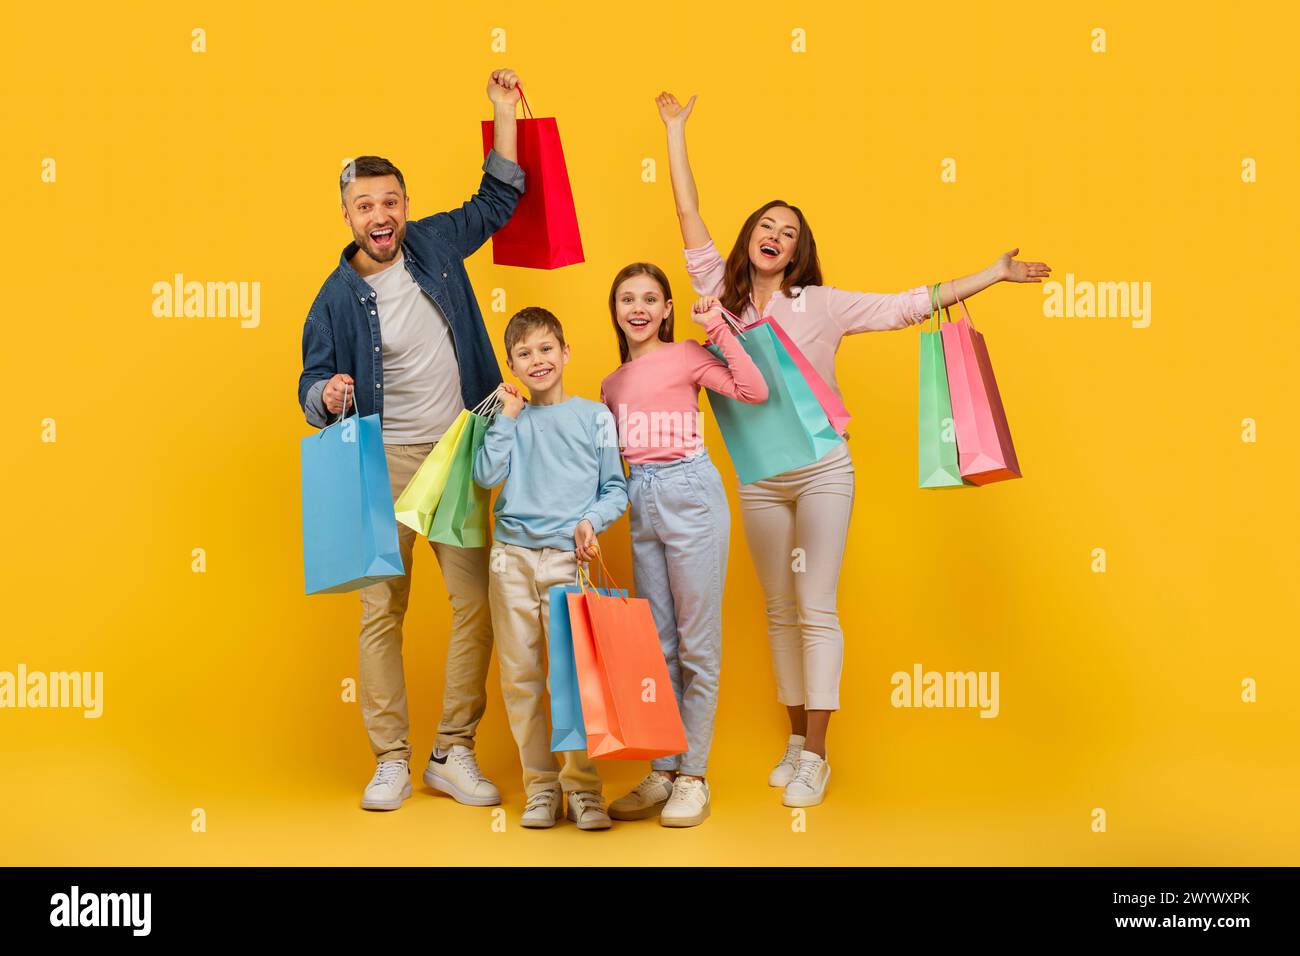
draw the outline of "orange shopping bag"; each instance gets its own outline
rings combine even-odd
[[[581,593],[567,595],[583,719],[587,733],[587,753],[594,758],[617,759],[649,759],[686,752],[688,745],[648,600],[597,594],[584,570],[580,570]]]

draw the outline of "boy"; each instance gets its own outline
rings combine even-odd
[[[629,504],[612,415],[603,404],[566,394],[561,375],[570,355],[559,320],[544,308],[528,307],[513,315],[504,332],[507,366],[528,387],[531,401],[526,405],[518,387],[504,384],[497,390],[503,406],[488,431],[474,466],[474,482],[487,489],[505,481],[495,506],[494,540],[489,563],[488,601],[494,629],[504,700],[524,771],[526,802],[521,824],[532,829],[553,827],[561,808],[561,789],[568,794],[567,816],[583,830],[606,829],[611,826],[594,763],[584,751],[565,752],[559,772],[549,746],[549,719],[544,699],[550,586],[574,583],[579,562],[596,557],[597,536],[621,516]]]

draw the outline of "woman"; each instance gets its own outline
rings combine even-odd
[[[769,785],[784,788],[783,804],[797,808],[821,804],[830,774],[826,753],[826,733],[831,714],[838,709],[843,637],[836,611],[836,595],[854,495],[854,470],[846,444],[841,443],[817,462],[739,488],[743,526],[766,599],[769,634],[780,702],[787,707],[791,725],[786,751],[769,776]],[[925,320],[932,310],[927,285],[896,294],[851,292],[824,285],[812,231],[799,208],[775,199],[748,216],[726,260],[718,253],[699,211],[698,194],[686,151],[685,126],[697,97],[684,105],[666,91],[655,99],[666,127],[672,184],[688,269],[696,294],[716,296],[746,327],[766,317],[774,318],[836,393],[835,355],[844,334],[904,328]],[[941,307],[971,296],[1000,281],[1039,282],[1051,272],[1044,262],[1015,262],[1015,248],[986,269],[941,285]],[[796,547],[803,553],[798,573],[791,558]]]

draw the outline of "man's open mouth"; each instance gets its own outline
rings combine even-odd
[[[777,258],[780,254],[779,250],[774,244],[764,242],[760,246],[760,253],[769,258]]]
[[[391,227],[373,231],[369,234],[372,241],[377,247],[384,248],[391,246],[394,236],[394,231]]]

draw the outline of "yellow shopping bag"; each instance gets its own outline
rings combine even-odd
[[[394,506],[397,521],[427,537],[439,501],[446,485],[453,461],[456,448],[465,434],[466,426],[470,419],[470,410],[462,410],[451,426],[434,447],[395,502]]]

